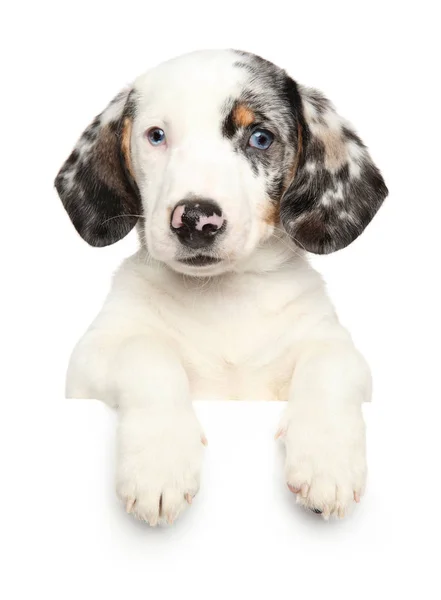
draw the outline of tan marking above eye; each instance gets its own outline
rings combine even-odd
[[[244,104],[240,103],[234,108],[233,115],[233,120],[235,124],[239,127],[246,127],[252,124],[255,120],[255,115],[253,111],[248,107]]]

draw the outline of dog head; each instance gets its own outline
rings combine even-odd
[[[131,87],[121,92],[87,128],[56,178],[56,188],[77,231],[90,245],[103,246],[114,243],[126,235],[140,219],[141,237],[152,257],[183,273],[211,275],[231,269],[275,234],[282,231],[303,249],[320,254],[333,252],[350,244],[366,227],[387,195],[387,188],[360,138],[320,92],[297,85],[282,69],[254,55],[231,50],[196,52],[167,62],[139,77]]]

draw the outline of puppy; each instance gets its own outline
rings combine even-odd
[[[371,397],[370,371],[336,316],[319,275],[307,263],[306,252],[325,254],[346,247],[366,228],[387,195],[385,183],[357,134],[320,92],[298,85],[281,69],[253,54],[229,50],[196,52],[165,63],[147,72],[115,97],[85,131],[56,178],[55,187],[76,230],[93,247],[117,243],[136,225],[141,249],[120,266],[103,309],[73,351],[67,374],[67,397],[98,398],[119,409],[117,491],[128,511],[151,525],[174,521],[198,491],[205,438],[192,407],[192,398],[288,400],[277,435],[286,445],[285,481],[300,503],[327,519],[331,514],[340,517],[363,493],[366,478],[365,433],[361,405]]]

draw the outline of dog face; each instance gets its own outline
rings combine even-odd
[[[317,253],[327,253],[346,247],[364,230],[387,194],[387,189],[379,172],[372,162],[363,143],[322,94],[299,86],[281,69],[255,55],[230,50],[198,52],[164,63],[137,79],[132,86],[119,94],[85,131],[58,175],[55,184],[61,198],[78,232],[92,245],[102,246],[116,242],[127,234],[140,218],[141,237],[152,257],[183,273],[212,275],[234,268],[273,235],[287,235],[302,248]]]

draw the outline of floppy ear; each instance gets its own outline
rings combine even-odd
[[[106,246],[123,238],[135,225],[141,208],[139,192],[133,174],[130,155],[130,138],[135,108],[134,95],[130,90],[125,90],[116,96],[103,112],[95,118],[82,135],[74,149],[56,177],[55,186],[66,210],[77,231],[91,246]]]
[[[358,237],[371,220],[381,205],[388,192],[387,188],[379,171],[372,161],[363,143],[348,123],[338,115],[331,103],[318,91],[292,83],[290,96],[298,123],[298,151],[294,175],[281,200],[280,212],[282,225],[298,245],[313,253],[322,254],[330,253],[345,247]]]

